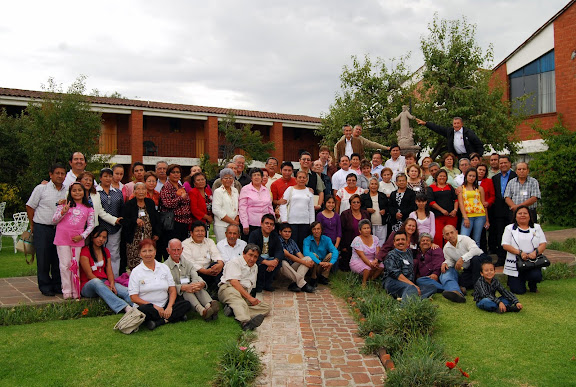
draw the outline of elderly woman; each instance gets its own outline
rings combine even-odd
[[[379,188],[379,182],[376,177],[372,177],[369,181],[369,192],[361,195],[361,200],[362,208],[366,210],[370,215],[373,235],[377,236],[380,246],[386,241],[388,224],[387,222],[388,218],[387,214],[388,204],[388,199],[386,195],[378,190]]]
[[[528,285],[529,292],[538,292],[537,284],[542,281],[542,268],[536,268],[524,271],[518,271],[516,262],[519,257],[523,260],[534,259],[545,251],[547,243],[544,233],[539,224],[536,224],[531,221],[529,210],[527,206],[521,205],[517,209],[514,215],[514,223],[506,226],[502,239],[502,247],[507,253],[504,269],[504,274],[508,275],[508,285],[511,291],[516,294],[522,294],[526,293],[526,281]]]
[[[87,241],[87,246],[83,247],[80,253],[80,273],[81,295],[89,298],[98,296],[102,298],[111,309],[116,313],[123,311],[128,312],[133,304],[130,298],[127,287],[115,283],[111,262],[109,250],[105,247],[108,233],[106,229],[101,226],[97,226],[91,233]]]
[[[131,273],[128,287],[131,301],[139,305],[139,310],[146,315],[145,322],[148,329],[153,330],[157,327],[164,324],[187,320],[186,314],[191,308],[190,302],[182,299],[177,299],[177,290],[170,269],[166,265],[155,260],[156,250],[154,241],[147,239],[143,239],[139,244],[138,249],[140,257],[142,261]]]
[[[147,171],[144,176],[144,181],[146,188],[147,192],[146,193],[146,197],[153,200],[155,204],[156,208],[158,208],[160,196],[160,193],[156,189],[158,179],[156,173],[152,171]],[[131,200],[134,196],[134,192],[130,197]]]
[[[207,180],[206,175],[202,172],[197,172],[191,177],[195,187],[189,191],[190,203],[190,207],[192,215],[192,222],[198,220],[199,220],[209,225],[213,222],[212,203],[212,191],[207,185]]]
[[[253,168],[250,172],[251,182],[243,187],[239,196],[239,209],[240,221],[243,227],[243,234],[246,236],[254,230],[260,228],[261,221],[263,214],[274,214],[274,210],[272,206],[272,198],[269,191],[262,183],[262,178],[263,174],[261,168]]]
[[[161,233],[159,219],[153,200],[146,197],[147,190],[144,182],[136,183],[134,191],[135,197],[127,202],[124,208],[123,217],[123,226],[122,231],[126,245],[127,266],[130,271],[140,263],[139,249],[139,245],[142,240],[147,239],[158,240]]]
[[[422,177],[425,182],[431,174],[429,170],[429,167],[433,160],[431,157],[427,156],[422,159],[421,164]]]
[[[350,199],[352,195],[360,195],[366,192],[365,190],[357,186],[357,175],[354,173],[349,173],[346,177],[346,186],[339,189],[336,193],[336,213],[342,214],[346,210],[350,208]]]
[[[341,214],[342,236],[340,245],[341,247],[341,257],[339,261],[339,268],[345,271],[350,271],[349,264],[352,255],[352,251],[350,246],[355,237],[359,236],[359,222],[363,219],[370,219],[370,214],[365,210],[361,209],[361,199],[358,194],[354,194],[349,198],[350,208]]]
[[[407,187],[413,190],[416,194],[421,193],[425,193],[427,187],[425,182],[422,177],[421,168],[416,164],[408,166],[406,172],[408,177],[407,182]]]
[[[449,152],[443,155],[442,162],[443,166],[441,169],[445,170],[448,174],[448,176],[454,179],[459,175],[461,174],[461,171],[455,166],[456,162],[456,156],[452,153]]]
[[[192,222],[192,215],[190,209],[190,201],[189,197],[182,186],[179,182],[182,169],[180,165],[176,164],[170,164],[167,169],[167,174],[168,178],[166,183],[162,188],[160,193],[161,203],[159,209],[160,213],[172,212],[174,215],[173,230],[163,230],[163,240],[162,247],[164,251],[167,246],[168,240],[176,238],[182,241],[187,238],[190,225]],[[162,252],[163,256],[167,257],[163,250]]]
[[[303,171],[298,171],[296,177],[296,185],[286,189],[282,197],[287,203],[280,206],[280,221],[284,223],[289,223],[292,230],[292,238],[300,249],[303,249],[303,239],[308,236],[310,224],[315,221],[314,196],[306,186],[308,179],[308,173]]]
[[[329,283],[329,275],[333,266],[338,260],[339,253],[329,237],[322,234],[323,229],[321,223],[317,221],[311,223],[310,230],[311,235],[305,238],[303,245],[303,254],[308,257],[312,258],[314,265],[311,276],[312,281],[310,283],[314,286],[318,283],[328,285]]]
[[[216,243],[226,238],[225,233],[228,225],[239,225],[239,214],[238,210],[239,194],[238,190],[234,187],[235,173],[231,168],[224,168],[219,175],[222,185],[214,190],[212,208],[214,216],[214,231],[216,238]]]
[[[388,203],[389,207],[388,211],[392,218],[392,231],[398,231],[402,224],[409,216],[409,214],[417,209],[415,202],[416,195],[415,192],[407,187],[407,176],[403,173],[399,173],[396,177],[396,181],[397,189],[391,193]]]
[[[377,260],[376,256],[379,250],[379,242],[378,237],[371,235],[371,224],[369,220],[364,219],[359,222],[359,235],[353,240],[351,245],[352,251],[352,257],[350,261],[350,267],[353,272],[360,274],[362,274],[362,286],[365,287],[368,280],[372,280],[378,278],[382,273],[384,269],[383,263]]]

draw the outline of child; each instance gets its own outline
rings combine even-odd
[[[417,206],[417,210],[410,213],[409,218],[414,218],[417,222],[417,229],[420,234],[424,232],[429,233],[434,240],[435,232],[435,216],[429,209],[427,205],[428,201],[426,194],[422,193],[417,193],[415,201]]]
[[[64,299],[75,298],[80,298],[78,263],[81,249],[84,245],[84,241],[94,228],[94,209],[89,205],[85,189],[80,182],[74,182],[70,187],[67,202],[63,204],[59,204],[53,218],[53,222],[57,223],[54,244],[56,246],[59,259],[59,265],[62,283],[62,291]]]
[[[325,235],[329,237],[336,248],[338,248],[341,240],[342,234],[340,215],[335,212],[336,203],[335,198],[331,196],[327,196],[325,199],[325,209],[321,212],[317,214],[316,219],[322,226],[323,231]]]
[[[510,312],[518,312],[522,309],[522,305],[514,294],[504,288],[495,276],[495,268],[493,263],[489,262],[483,262],[481,266],[481,276],[477,281],[474,287],[474,300],[478,308],[491,312],[498,311],[499,313]],[[501,297],[496,297],[496,290],[500,293]]]

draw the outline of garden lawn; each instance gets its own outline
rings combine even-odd
[[[438,328],[434,335],[437,340],[445,345],[446,353],[452,357],[461,357],[458,366],[470,374],[471,381],[477,382],[482,386],[561,386],[574,385],[576,378],[576,296],[576,279],[545,281],[539,284],[539,294],[529,293],[518,297],[524,308],[521,312],[500,314],[480,311],[468,295],[466,304],[455,304],[436,295],[433,302],[439,304]]]
[[[167,386],[180,385],[209,386],[215,377],[217,364],[227,344],[236,340],[241,331],[240,326],[231,318],[226,318],[221,312],[219,320],[207,323],[197,317],[186,322],[166,325],[151,331],[142,326],[139,332],[127,336],[112,329],[120,317],[116,315],[63,321],[55,321],[15,326],[0,327],[0,386],[25,386],[112,386],[116,385],[137,386]]]
[[[0,278],[27,276],[36,275],[37,271],[36,260],[30,265],[27,264],[23,253],[18,252],[14,253],[12,237],[2,237],[2,249],[0,252]],[[30,256],[27,257],[30,261]]]

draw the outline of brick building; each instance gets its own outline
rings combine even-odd
[[[92,110],[101,112],[103,118],[100,140],[100,154],[114,154],[111,162],[129,165],[138,160],[150,166],[161,160],[186,166],[198,164],[200,155],[208,153],[212,161],[216,161],[225,138],[218,132],[218,122],[226,117],[230,111],[234,114],[238,125],[251,124],[253,130],[259,130],[265,141],[273,141],[276,149],[270,154],[281,160],[298,160],[299,152],[307,150],[317,157],[320,138],[314,135],[314,130],[320,126],[320,118],[308,116],[188,105],[115,98],[91,97]],[[22,111],[32,99],[41,100],[45,92],[36,91],[0,88],[0,109],[4,108],[11,114],[16,114]]]

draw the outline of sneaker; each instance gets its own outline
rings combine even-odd
[[[244,331],[249,330],[253,330],[261,325],[265,317],[263,314],[260,314],[255,316],[247,322],[246,322],[242,324],[242,328]]]
[[[456,291],[443,291],[442,294],[445,298],[453,302],[460,303],[464,303],[466,302],[466,298],[460,292]]]
[[[512,304],[514,305],[510,305],[506,307],[506,311],[509,312],[519,312],[520,310],[517,306],[516,304]]]
[[[313,293],[315,292],[315,288],[311,286],[311,285],[307,283],[301,288],[299,290],[309,293]]]
[[[231,307],[227,304],[226,304],[223,309],[223,312],[225,316],[230,317],[234,316],[234,313]]]
[[[288,290],[294,292],[300,292],[301,290],[294,281],[288,286]]]

